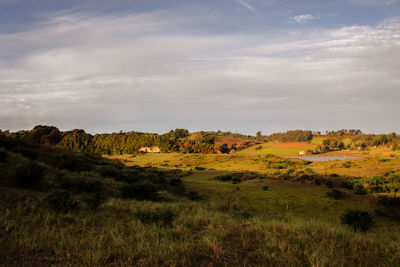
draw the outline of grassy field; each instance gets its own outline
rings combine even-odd
[[[262,173],[271,174],[278,172],[283,172],[293,168],[298,171],[304,170],[308,168],[313,170],[318,173],[327,174],[337,174],[349,177],[365,177],[378,175],[390,170],[400,171],[400,159],[398,158],[381,161],[377,156],[368,155],[361,158],[342,161],[337,160],[324,162],[305,162],[301,160],[294,159],[290,160],[296,164],[286,169],[277,169],[269,167],[270,162],[278,162],[284,159],[277,157],[264,157],[261,155],[231,154],[191,154],[169,153],[148,153],[143,155],[131,156],[133,155],[112,156],[108,158],[121,160],[129,166],[137,165],[142,166],[150,166],[162,168],[178,168],[186,170],[194,169],[196,167],[202,167],[207,169],[211,169],[233,171],[254,171]]]
[[[283,143],[273,142],[269,142],[254,146],[253,146],[249,148],[236,152],[236,154],[243,155],[264,155],[268,154],[277,155],[299,155],[299,152],[302,151],[312,150],[316,148],[316,145],[311,143],[310,144],[306,143],[299,143],[298,145],[296,142],[294,147],[279,147],[279,145]],[[259,146],[261,146],[261,149],[257,150],[255,149]]]
[[[368,192],[360,194],[354,189],[343,188],[343,181],[351,181],[362,185],[375,175],[400,172],[400,159],[381,159],[375,156],[382,152],[375,151],[355,160],[343,161],[314,162],[248,153],[220,154],[147,153],[135,155],[103,156],[112,160],[81,154],[58,154],[59,150],[45,147],[37,151],[31,146],[28,150],[4,150],[0,165],[0,170],[3,175],[0,184],[0,266],[400,266],[400,227],[398,221],[378,213],[377,197],[384,193]],[[367,232],[357,232],[340,223],[340,216],[348,210],[368,210],[377,224]],[[80,206],[63,213],[50,208],[48,204],[48,188],[58,187],[71,188],[72,196]],[[13,180],[21,163],[37,163],[47,172],[39,186],[20,186]],[[159,185],[156,198],[142,199],[124,197],[124,189],[142,185],[142,190],[148,190],[150,182]],[[90,206],[91,197],[96,197],[96,185],[102,185],[108,195],[94,208]],[[344,199],[336,199],[328,196],[335,189],[345,193]],[[270,148],[283,150],[300,148],[276,147],[277,143],[269,144]],[[235,173],[244,179],[238,180],[231,179]],[[183,182],[183,190],[177,190],[179,181]],[[386,179],[395,181],[396,176],[391,175]]]

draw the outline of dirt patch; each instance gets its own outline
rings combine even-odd
[[[292,142],[288,143],[283,143],[271,146],[271,148],[295,148],[307,146],[311,145],[309,143],[301,142]]]

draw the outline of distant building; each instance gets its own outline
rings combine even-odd
[[[299,155],[301,156],[305,155],[305,151],[299,151]]]
[[[160,150],[158,146],[154,146],[150,147],[142,147],[138,150],[141,152],[159,153],[160,153]]]

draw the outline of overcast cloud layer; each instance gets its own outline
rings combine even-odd
[[[223,28],[236,24],[232,16],[210,12],[205,15],[195,7],[175,10],[166,8],[137,12],[132,11],[103,13],[91,12],[87,10],[65,9],[55,12],[40,13],[35,20],[17,30],[0,34],[0,129],[26,129],[38,124],[56,125],[62,129],[82,128],[92,133],[128,130],[163,132],[180,127],[192,130],[228,130],[253,134],[258,130],[268,133],[291,129],[310,129],[317,130],[351,128],[359,128],[367,132],[400,132],[399,118],[400,110],[400,18],[392,16],[371,24],[331,25],[304,25],[311,21],[315,23],[324,19],[324,14],[306,12],[286,15],[287,25],[281,28],[260,27],[247,31],[230,31]],[[259,16],[258,2],[240,0],[231,2],[248,16]],[[398,9],[398,2],[392,0],[385,3]]]

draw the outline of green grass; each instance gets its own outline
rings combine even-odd
[[[241,155],[264,155],[268,154],[277,155],[292,155],[296,156],[299,155],[299,152],[302,151],[306,152],[308,150],[312,150],[316,148],[316,145],[312,144],[308,144],[303,146],[292,148],[276,148],[272,147],[280,143],[272,142],[269,142],[259,145],[263,148],[259,150],[256,150],[257,145],[251,147],[240,151],[236,152],[236,154]]]
[[[357,177],[368,177],[390,170],[399,170],[400,159],[384,161],[374,158],[364,158],[347,162],[342,161],[306,163],[300,160],[288,160],[273,156],[263,157],[250,153],[215,155],[164,153],[149,153],[135,156],[127,155],[110,157],[121,160],[127,166],[136,165],[158,167],[163,173],[150,168],[131,168],[128,177],[122,176],[115,164],[101,158],[91,159],[93,171],[60,169],[66,166],[53,167],[53,150],[42,150],[38,158],[47,168],[42,187],[22,188],[13,183],[14,175],[13,169],[16,162],[31,160],[18,153],[10,151],[6,162],[0,162],[0,170],[3,175],[0,181],[0,266],[219,266],[400,266],[400,228],[398,222],[376,216],[377,226],[367,233],[356,233],[339,223],[339,216],[350,208],[372,211],[377,207],[375,194],[357,195],[352,191],[340,188],[349,195],[345,199],[335,200],[327,197],[326,193],[331,190],[325,184],[315,185],[316,180],[297,180],[302,174],[315,172],[327,174],[317,177],[329,178],[333,185],[340,186],[342,180]],[[80,193],[77,187],[71,193],[81,207],[62,214],[49,209],[45,199],[49,188],[55,187],[61,177],[79,185],[91,181],[96,181],[104,185],[110,196],[95,209],[84,203],[88,193]],[[160,188],[159,197],[152,201],[121,198],[121,189],[126,183],[123,179],[147,179],[151,181],[167,179],[183,173],[182,179],[186,192],[177,195],[167,187]],[[236,183],[214,179],[218,176],[246,170],[264,173],[266,177]],[[195,202],[187,196],[189,191],[196,191],[199,197]],[[179,167],[184,172],[165,172]],[[85,159],[82,155],[76,154],[77,159]],[[194,170],[201,166],[206,170]],[[355,179],[362,182],[365,178]],[[112,177],[115,171],[118,177]],[[267,185],[269,190],[262,190]]]

